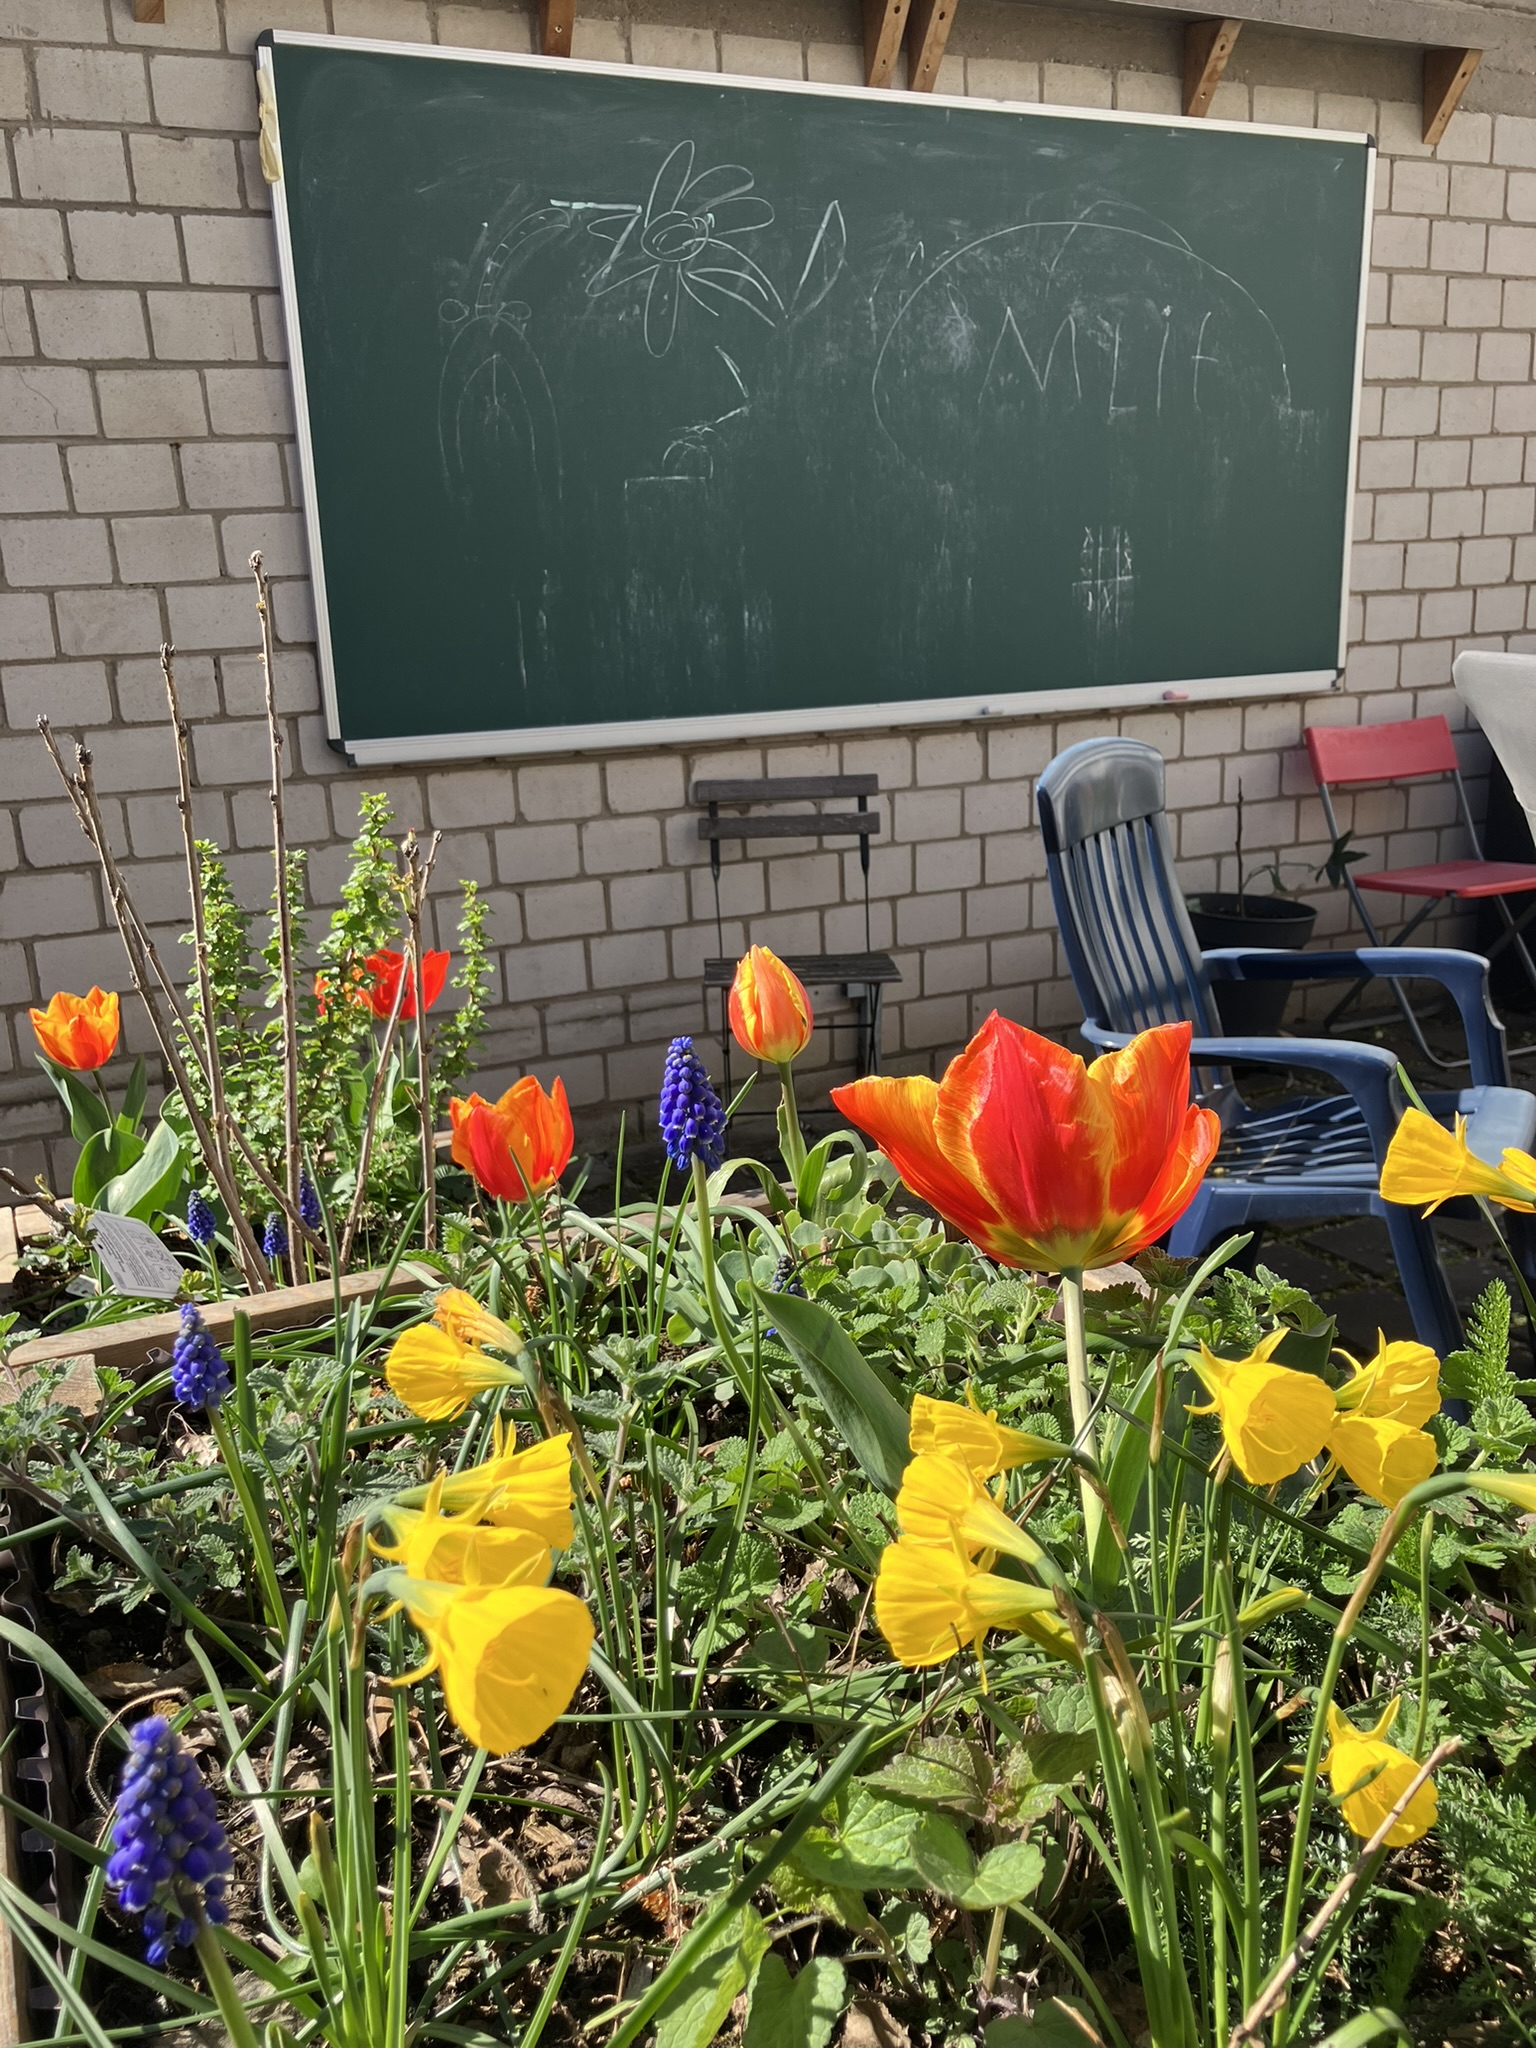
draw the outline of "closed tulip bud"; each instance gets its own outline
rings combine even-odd
[[[755,945],[740,959],[729,998],[729,1025],[739,1045],[752,1057],[781,1066],[797,1057],[810,1040],[813,1023],[812,1008],[805,989],[795,974],[768,948]]]

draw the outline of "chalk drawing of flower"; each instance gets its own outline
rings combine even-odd
[[[649,353],[664,357],[672,346],[684,293],[714,318],[732,302],[773,326],[784,305],[776,288],[738,241],[773,222],[773,207],[753,190],[754,176],[739,165],[718,165],[694,175],[695,144],[683,141],[673,148],[658,171],[643,211],[638,205],[616,210],[590,223],[590,232],[615,243],[611,254],[587,284],[593,298],[630,286],[645,286],[644,336]]]

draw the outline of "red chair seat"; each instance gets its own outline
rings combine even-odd
[[[1489,898],[1536,890],[1536,865],[1520,863],[1465,859],[1423,866],[1356,874],[1353,878],[1358,888],[1415,896],[1441,898]]]

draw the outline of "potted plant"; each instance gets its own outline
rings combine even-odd
[[[1292,951],[1304,947],[1313,933],[1317,906],[1294,898],[1283,878],[1282,869],[1304,867],[1305,863],[1275,859],[1245,871],[1243,845],[1243,788],[1239,780],[1236,803],[1236,858],[1238,887],[1234,893],[1217,890],[1187,897],[1186,904],[1195,936],[1203,950],[1238,946]],[[1223,1032],[1237,1036],[1271,1036],[1278,1033],[1293,983],[1287,979],[1252,982],[1214,981],[1213,994]],[[1268,876],[1272,893],[1253,894],[1251,883]]]

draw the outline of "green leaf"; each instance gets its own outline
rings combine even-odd
[[[116,1215],[137,1217],[146,1222],[171,1202],[184,1176],[184,1155],[180,1139],[171,1126],[161,1120],[137,1161],[102,1187],[96,1206]]]
[[[131,1072],[125,1091],[122,1109],[119,1113],[120,1122],[131,1130],[136,1130],[143,1113],[147,1086],[147,1076],[145,1058],[140,1054]]]
[[[827,2048],[834,2024],[842,2012],[847,1990],[846,1975],[841,1963],[830,1957],[814,1956],[794,1978],[777,1954],[768,1954],[759,1969],[742,2048]]]
[[[1086,2005],[1074,1998],[1054,1997],[1043,2001],[1030,2017],[1012,2016],[994,2022],[986,2028],[984,2037],[985,2048],[1102,2048],[1104,2038]]]
[[[108,1128],[112,1122],[110,1113],[97,1090],[79,1074],[39,1055],[39,1064],[44,1068],[69,1113],[71,1134],[76,1141],[83,1143],[95,1132]]]
[[[1122,1530],[1129,1531],[1146,1478],[1150,1445],[1149,1430],[1155,1408],[1158,1368],[1155,1361],[1147,1367],[1134,1391],[1124,1403],[1127,1419],[1111,1420],[1103,1465],[1109,1499]],[[1095,1599],[1105,1604],[1119,1580],[1123,1559],[1107,1519],[1099,1525],[1092,1561],[1092,1574]]]
[[[984,1857],[970,1886],[960,1894],[958,1903],[967,1909],[978,1910],[1013,1904],[1032,1896],[1039,1886],[1044,1870],[1044,1859],[1033,1843],[1017,1842],[998,1845]]]
[[[862,1781],[889,1795],[921,1804],[951,1807],[974,1818],[984,1813],[992,1779],[991,1766],[982,1748],[954,1737],[936,1737],[920,1743],[913,1751],[892,1758],[879,1770]]]
[[[101,1703],[86,1687],[72,1668],[51,1645],[21,1624],[0,1614],[0,1638],[26,1659],[34,1663],[70,1698],[89,1726],[98,1733],[107,1727],[110,1718]],[[119,1723],[112,1723],[111,1736],[125,1750],[128,1745],[127,1735]]]
[[[72,1196],[77,1203],[89,1208],[97,1207],[99,1194],[111,1181],[134,1165],[145,1150],[144,1142],[137,1135],[104,1125],[86,1137],[72,1180]]]
[[[737,1997],[753,1979],[771,1940],[758,1912],[748,1904],[722,1922],[709,1948],[699,1957],[655,2017],[655,2048],[709,2048]]]
[[[976,1866],[962,1831],[937,1812],[919,1810],[883,1797],[862,1781],[851,1788],[836,1827],[810,1830],[793,1854],[798,1870],[819,1885],[858,1891],[891,1891],[923,1886],[954,1898],[971,1883]]]
[[[869,1480],[893,1497],[910,1456],[907,1413],[885,1387],[833,1315],[811,1300],[752,1286],[768,1320],[774,1324],[845,1444]]]

